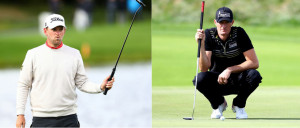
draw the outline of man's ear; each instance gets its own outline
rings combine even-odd
[[[43,30],[46,37],[47,35],[47,28],[43,28]]]

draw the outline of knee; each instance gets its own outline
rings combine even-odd
[[[197,88],[200,92],[204,89],[207,84],[206,84],[208,81],[209,73],[207,72],[201,72],[198,74],[197,81]],[[193,84],[196,85],[195,82],[196,84],[196,75],[195,78],[193,80]]]
[[[200,72],[199,74],[198,72],[197,83],[199,84],[204,83],[207,79],[209,74],[206,72]],[[193,80],[194,85],[195,85],[196,79],[196,75]]]
[[[257,70],[253,69],[250,69],[246,71],[245,78],[246,76],[245,80],[248,84],[253,85],[257,85],[257,87],[259,83],[261,83],[262,78],[260,74]]]

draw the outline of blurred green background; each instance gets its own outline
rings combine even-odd
[[[223,6],[226,6],[232,9],[235,21],[234,26],[240,26],[244,28],[249,36],[253,44],[258,57],[260,64],[259,70],[263,77],[263,81],[262,85],[300,85],[300,79],[298,79],[300,70],[300,52],[297,51],[300,49],[300,39],[299,35],[300,23],[300,1],[294,0],[265,0],[261,1],[253,0],[234,1],[224,0],[205,0],[204,29],[214,27],[213,21],[217,9]],[[192,80],[196,73],[196,64],[197,44],[194,40],[194,35],[197,28],[199,28],[201,0],[153,0],[152,8],[152,50],[153,86],[184,86],[182,85],[192,86]]]
[[[261,25],[265,26],[273,25],[296,26],[300,23],[300,14],[299,16],[300,8],[300,1],[296,0],[205,0],[205,14],[204,23],[213,23],[213,18],[214,20],[216,10],[221,7],[225,6],[229,7],[234,13],[234,18],[236,23],[248,25]],[[153,4],[152,10],[153,16],[152,22],[155,23],[184,23],[182,22],[195,23],[200,19],[201,0],[152,0]]]
[[[89,44],[91,51],[89,57],[83,57],[85,65],[92,66],[114,63],[116,60],[120,51],[130,25],[131,20],[133,15],[127,9],[124,11],[125,17],[125,21],[119,22],[119,15],[120,11],[116,12],[115,22],[108,23],[108,0],[98,1],[94,0],[92,8],[92,24],[84,31],[77,31],[73,25],[74,13],[80,0],[76,1],[72,0],[60,0],[59,13],[65,17],[67,28],[67,30],[63,40],[64,44],[80,50],[83,44]],[[0,5],[0,46],[2,50],[0,52],[0,68],[16,68],[20,67],[25,57],[27,50],[36,47],[45,43],[46,38],[39,33],[38,26],[39,24],[38,17],[41,12],[50,11],[50,7],[49,0],[1,0]],[[142,10],[137,16],[128,38],[120,60],[120,62],[124,62],[151,61],[151,0],[143,0],[147,7],[142,9]]]

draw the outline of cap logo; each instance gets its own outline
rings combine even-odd
[[[52,23],[54,21],[62,21],[63,23],[63,19],[62,19],[58,17],[53,17],[52,19],[51,17],[51,22],[49,23]]]
[[[218,17],[230,17],[230,13],[221,13],[221,11],[219,11]]]

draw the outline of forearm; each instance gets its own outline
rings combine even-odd
[[[211,64],[209,59],[207,55],[206,54],[205,46],[204,44],[204,40],[202,40],[200,51],[199,66],[201,72],[205,72],[208,71],[209,68]]]
[[[101,89],[100,84],[93,83],[88,81],[84,82],[82,85],[78,85],[77,88],[80,90],[84,92],[93,94],[94,93],[100,93],[104,91]]]
[[[225,69],[228,70],[232,73],[237,73],[250,69],[257,69],[259,66],[258,62],[255,62],[250,60],[246,60],[246,61],[238,65],[232,66]]]

